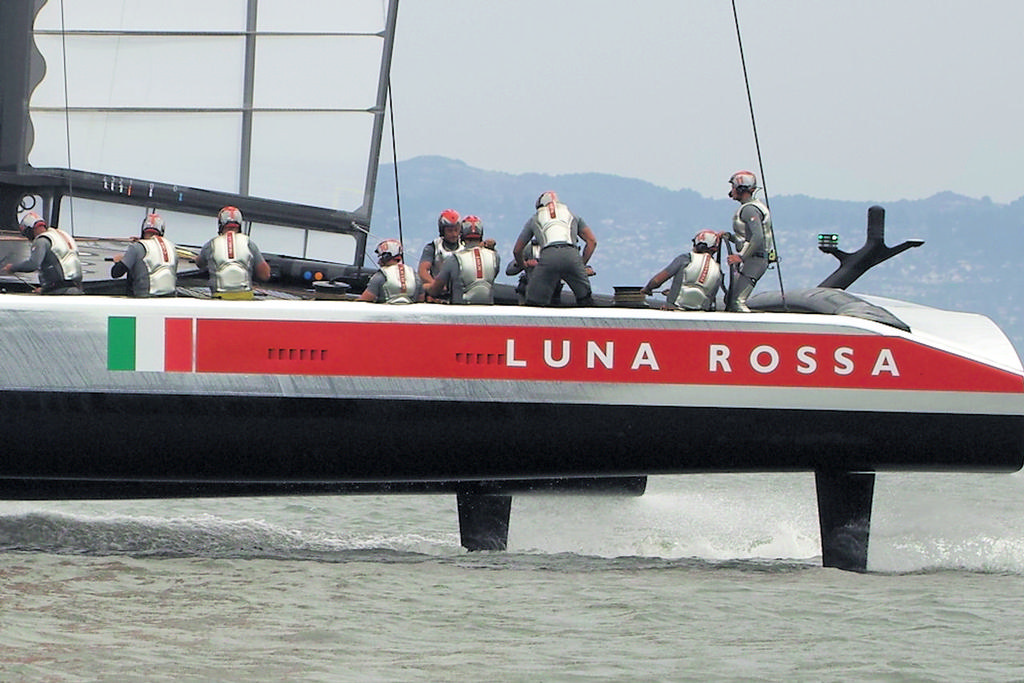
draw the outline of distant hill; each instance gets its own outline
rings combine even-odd
[[[510,259],[512,246],[541,191],[555,189],[574,212],[585,218],[598,236],[599,246],[591,263],[598,272],[593,281],[595,291],[610,293],[615,285],[640,285],[689,246],[690,239],[700,229],[728,230],[737,204],[726,197],[724,181],[722,198],[708,198],[690,190],[673,191],[639,180],[604,174],[512,174],[476,169],[456,160],[428,155],[399,163],[402,227],[405,249],[417,259],[424,244],[436,235],[436,217],[445,207],[481,216],[487,236],[497,239],[503,265]],[[1024,197],[1006,205],[941,191],[925,200],[902,200],[886,204],[886,244],[894,245],[910,238],[923,238],[926,243],[870,270],[850,290],[895,297],[949,309],[984,313],[1000,325],[1019,349],[1024,349],[1024,306],[1011,292],[1024,290],[1024,273],[1015,261],[1017,240],[1024,232]],[[780,255],[782,280],[786,290],[814,286],[831,273],[838,261],[816,250],[818,232],[839,233],[841,250],[854,251],[865,242],[867,209],[874,203],[831,200],[796,195],[769,197]],[[372,229],[375,238],[399,236],[393,165],[380,166]],[[755,291],[779,290],[779,271],[768,272]],[[503,275],[498,281],[515,282]]]

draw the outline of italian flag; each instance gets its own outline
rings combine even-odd
[[[160,316],[112,317],[108,318],[108,371],[121,371],[194,372],[194,320],[190,318],[167,318]]]

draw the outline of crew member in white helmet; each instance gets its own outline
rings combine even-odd
[[[691,252],[679,255],[664,269],[655,274],[641,290],[645,295],[651,295],[655,289],[672,277],[673,283],[669,290],[665,307],[674,310],[696,310],[711,311],[715,310],[717,293],[722,281],[722,274],[718,259],[720,244],[720,234],[710,230],[702,230],[695,235]]]
[[[243,218],[240,210],[233,206],[226,206],[218,214],[218,235],[205,244],[196,260],[197,267],[209,270],[210,288],[214,298],[231,299],[253,299],[252,283],[253,277],[261,281],[269,281],[271,274],[270,268],[256,244],[250,240],[248,236],[241,232]]]
[[[406,304],[422,301],[422,286],[415,270],[403,262],[403,249],[400,241],[393,239],[387,239],[380,242],[375,250],[380,268],[369,280],[366,288],[359,297],[360,301],[394,304]]]
[[[60,229],[49,227],[44,219],[36,212],[28,212],[22,218],[19,225],[20,232],[32,243],[29,259],[17,264],[7,264],[0,268],[0,274],[38,271],[39,286],[35,291],[42,294],[53,295],[83,295],[82,283],[83,271],[75,240],[72,236]]]
[[[727,261],[730,266],[729,292],[726,304],[727,311],[742,312],[751,312],[746,301],[759,279],[767,269],[770,258],[774,259],[774,248],[771,229],[771,218],[767,207],[753,196],[758,188],[756,176],[749,171],[739,171],[731,176],[728,196],[741,204],[733,219],[733,232],[724,234],[737,248],[737,253],[728,255]]]
[[[165,238],[165,222],[158,213],[149,213],[142,222],[139,239],[134,238],[124,253],[112,257],[115,262],[110,271],[111,277],[117,278],[128,273],[130,296],[141,298],[175,296],[178,258],[176,245]]]

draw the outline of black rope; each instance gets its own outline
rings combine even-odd
[[[770,207],[762,157],[753,104],[740,27],[736,5],[736,0],[731,1],[742,68],[755,145],[765,205],[770,211]],[[784,310],[788,311],[781,270],[781,260],[778,253],[778,245],[773,241],[772,246],[775,250],[776,262],[780,291]]]

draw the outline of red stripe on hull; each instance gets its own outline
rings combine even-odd
[[[1024,389],[1021,376],[895,336],[784,333],[422,324],[198,319],[196,330],[196,372],[353,376],[488,379],[868,389],[995,392],[1021,393]]]

